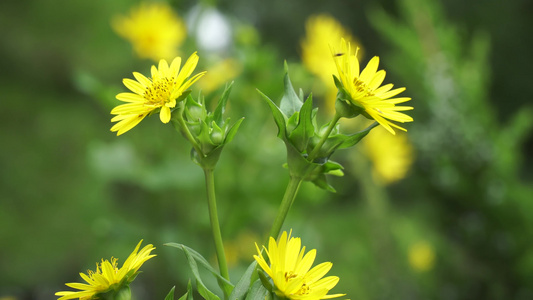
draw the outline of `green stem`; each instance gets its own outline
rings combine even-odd
[[[307,159],[309,162],[313,162],[313,161],[323,145],[329,136],[331,132],[341,117],[337,114],[336,113],[330,124],[326,130],[326,132],[322,135],[321,139],[317,145],[314,148],[309,155]]]
[[[290,208],[292,205],[297,194],[303,178],[299,178],[291,176],[280,206],[278,213],[271,229],[269,237],[277,238],[280,232],[282,226]]]
[[[214,176],[214,170],[210,169],[204,169],[206,184],[207,196],[209,213],[213,236],[215,244],[216,252],[217,257],[221,276],[230,281],[226,259],[220,227],[218,217],[216,203],[215,191]]]

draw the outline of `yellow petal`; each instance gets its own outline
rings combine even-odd
[[[161,122],[165,123],[165,124],[169,122],[171,117],[171,113],[170,108],[166,106],[162,106],[161,109],[160,114],[160,118]]]
[[[140,95],[143,95],[144,91],[144,87],[138,82],[131,79],[125,78],[127,79],[123,79],[123,84],[129,89],[133,92]]]

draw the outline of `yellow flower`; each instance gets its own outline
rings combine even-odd
[[[170,59],[176,56],[178,47],[183,43],[187,32],[185,24],[181,18],[175,14],[171,7],[167,4],[163,3],[145,3],[131,9],[130,16],[118,16],[113,19],[112,24],[113,29],[122,37],[129,41],[137,55],[142,58],[148,58],[157,61],[161,59]]]
[[[180,97],[192,84],[205,74],[205,72],[199,73],[190,78],[189,77],[195,69],[199,59],[195,51],[189,58],[180,71],[181,57],[176,57],[169,66],[165,59],[159,62],[159,69],[152,65],[151,72],[152,78],[150,79],[137,72],[132,72],[137,81],[130,79],[123,79],[124,85],[134,93],[121,93],[116,96],[117,99],[129,103],[120,105],[114,108],[110,113],[117,116],[112,118],[111,122],[119,122],[111,128],[111,132],[117,132],[117,135],[121,135],[135,126],[150,113],[160,108],[160,120],[164,123],[169,123],[171,116],[171,108],[175,107],[177,103],[176,99]]]
[[[322,278],[332,267],[332,263],[328,262],[323,263],[311,268],[316,256],[316,250],[314,249],[305,254],[305,247],[301,248],[301,242],[300,238],[293,238],[285,230],[282,234],[278,243],[270,236],[268,251],[263,245],[270,261],[270,267],[263,257],[261,251],[256,243],[256,247],[259,255],[254,255],[254,258],[265,272],[272,278],[275,288],[275,293],[280,297],[291,299],[297,299],[314,300],[334,298],[344,296],[344,294],[340,294],[326,295],[339,281],[339,277],[333,276]]]
[[[434,249],[431,244],[425,241],[419,241],[409,247],[408,253],[409,257],[409,263],[412,268],[417,271],[422,272],[430,270],[433,268],[435,260],[435,253]]]
[[[372,163],[373,169],[372,171],[374,179],[377,183],[388,184],[403,179],[407,173],[413,161],[413,149],[406,134],[391,135],[382,128],[376,128],[362,140],[364,152]]]
[[[396,134],[392,127],[405,131],[407,130],[390,121],[402,122],[401,123],[414,121],[411,117],[399,111],[413,110],[413,107],[395,105],[408,101],[412,99],[407,97],[392,98],[405,90],[405,88],[399,88],[391,90],[394,85],[388,84],[380,87],[385,77],[385,70],[378,71],[379,57],[373,57],[365,68],[360,72],[359,62],[357,57],[358,51],[358,47],[352,56],[350,44],[342,38],[340,49],[336,49],[332,48],[333,57],[336,64],[340,81],[349,98],[351,104],[363,110],[362,114],[369,119],[373,119],[387,129],[390,133]]]
[[[331,76],[336,70],[335,65],[329,61],[323,58],[330,56],[330,49],[328,45],[336,43],[343,37],[350,43],[359,44],[346,28],[345,28],[334,18],[327,14],[312,15],[306,20],[305,27],[306,34],[304,38],[301,42],[302,57],[302,61],[305,67],[312,73],[320,78],[326,85],[334,87]]]
[[[57,300],[65,300],[78,298],[82,300],[91,299],[98,294],[112,291],[117,291],[126,286],[134,280],[140,267],[148,260],[156,255],[149,253],[155,249],[152,244],[147,245],[138,252],[142,241],[141,240],[120,269],[118,268],[117,259],[112,257],[110,261],[102,259],[101,264],[97,264],[95,272],[89,270],[87,275],[82,273],[79,274],[87,283],[68,283],[65,285],[81,291],[62,291],[55,294],[57,296],[62,296]]]

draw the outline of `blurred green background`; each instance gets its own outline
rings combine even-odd
[[[301,42],[306,34],[305,24],[310,16],[326,13],[335,18],[356,37],[364,51],[363,64],[376,54],[387,71],[387,81],[406,88],[415,121],[406,125],[412,162],[403,178],[385,185],[372,175],[377,162],[360,146],[338,152],[334,158],[345,166],[345,176],[329,180],[338,191],[334,195],[305,182],[284,228],[303,238],[303,244],[318,251],[317,261],[333,261],[332,273],[342,279],[333,291],[354,299],[533,299],[533,116],[531,87],[533,2],[524,0],[502,1],[417,0],[305,1],[202,1],[173,1],[169,3],[187,23],[188,35],[178,52],[185,57],[198,49],[201,60],[198,70],[208,70],[217,63],[231,58],[235,82],[228,111],[233,120],[247,117],[234,141],[226,147],[216,172],[220,219],[230,261],[232,280],[236,280],[252,260],[255,242],[261,242],[269,229],[287,182],[284,147],[267,107],[256,92],[256,88],[278,101],[282,94],[283,59],[288,61],[293,85],[313,94],[323,121],[330,117],[324,85],[303,65]],[[54,299],[53,293],[67,289],[63,283],[80,281],[79,273],[93,267],[102,258],[118,257],[122,263],[140,239],[156,245],[158,257],[145,264],[143,272],[133,284],[135,299],[162,299],[174,284],[178,295],[184,293],[189,274],[183,254],[162,244],[168,242],[185,243],[215,262],[205,199],[203,172],[189,160],[189,148],[171,126],[165,126],[154,116],[118,138],[110,132],[110,109],[120,103],[113,96],[126,90],[120,82],[134,71],[147,74],[152,61],[136,57],[131,45],[112,30],[111,21],[115,15],[126,15],[136,1],[46,1],[28,0],[0,2],[0,104],[0,299]],[[201,41],[211,19],[221,18],[231,34],[222,46]],[[204,89],[208,101],[219,99],[223,82]]]

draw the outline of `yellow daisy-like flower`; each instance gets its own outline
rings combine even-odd
[[[324,60],[330,53],[330,49],[328,45],[338,42],[343,37],[349,42],[359,45],[359,44],[346,28],[337,20],[330,15],[326,14],[312,15],[305,21],[305,30],[306,34],[303,40],[301,41],[302,61],[305,67],[311,72],[318,77],[327,85],[333,85],[330,75],[336,71],[335,65],[328,60]]]
[[[342,38],[340,49],[336,49],[332,48],[333,57],[336,64],[340,81],[349,98],[351,104],[363,110],[363,114],[368,118],[373,119],[393,134],[396,134],[392,127],[405,131],[408,131],[392,122],[393,121],[402,123],[413,121],[413,118],[401,112],[402,111],[412,110],[414,108],[407,106],[395,106],[397,104],[409,101],[411,98],[406,97],[392,98],[405,90],[405,88],[399,88],[391,90],[394,84],[387,84],[381,87],[386,73],[383,69],[378,71],[379,57],[373,57],[364,69],[360,73],[360,65],[357,57],[358,51],[358,47],[352,56],[350,44]]]
[[[254,255],[254,258],[265,272],[272,278],[275,288],[275,293],[280,297],[288,299],[297,299],[314,300],[335,298],[343,296],[346,294],[340,294],[326,295],[339,282],[339,277],[333,276],[322,278],[332,267],[332,262],[325,262],[310,269],[316,257],[316,250],[314,249],[305,254],[305,247],[301,248],[301,242],[300,238],[293,238],[285,230],[282,234],[278,243],[270,236],[268,251],[263,245],[270,261],[269,267],[256,243],[256,247],[259,255]]]
[[[132,72],[137,81],[130,79],[124,79],[123,84],[134,93],[121,93],[116,96],[119,101],[128,102],[114,108],[110,113],[117,116],[112,118],[111,122],[119,122],[111,128],[111,132],[117,132],[117,135],[121,135],[135,126],[149,114],[155,110],[160,109],[160,120],[164,123],[169,123],[171,116],[171,108],[175,107],[177,103],[176,99],[180,97],[190,86],[207,72],[203,72],[199,73],[189,78],[198,63],[199,58],[195,51],[189,58],[180,71],[181,57],[176,57],[169,66],[166,60],[160,60],[158,69],[152,65],[150,79],[137,72]]]
[[[374,128],[372,133],[366,136],[362,141],[364,151],[366,155],[372,163],[372,172],[375,182],[387,185],[404,178],[413,162],[413,148],[408,139],[407,134],[390,135],[385,129],[379,128]]]
[[[129,16],[118,16],[113,19],[112,24],[113,29],[122,37],[129,41],[137,55],[142,58],[148,58],[157,61],[161,59],[170,59],[176,56],[178,47],[182,44],[187,34],[187,30],[184,22],[173,10],[168,4],[162,3],[145,3],[133,8],[132,8]]]
[[[101,264],[97,264],[95,272],[89,270],[87,275],[82,273],[79,274],[87,283],[68,283],[65,285],[81,291],[62,291],[55,294],[57,296],[61,296],[58,300],[76,299],[87,300],[91,299],[98,294],[105,293],[113,290],[118,291],[129,284],[136,276],[140,267],[148,260],[156,255],[150,253],[155,249],[152,244],[147,245],[138,251],[142,242],[142,239],[134,250],[126,260],[121,268],[118,268],[117,259],[112,257],[110,261],[102,259]]]

